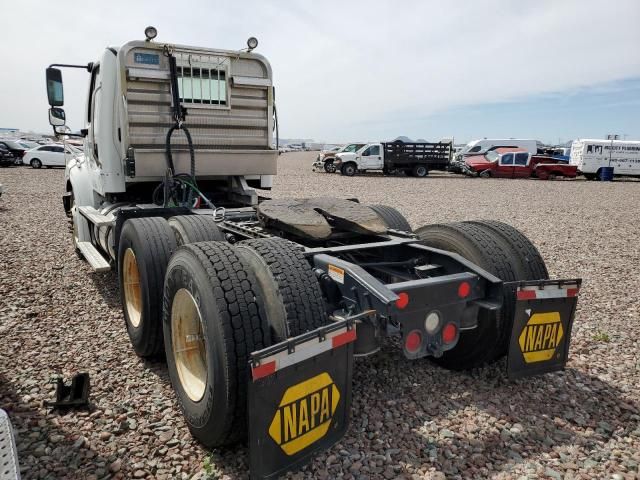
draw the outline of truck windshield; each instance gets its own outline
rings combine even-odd
[[[490,162],[494,162],[498,160],[499,158],[499,154],[495,151],[490,151],[485,154],[485,158]]]
[[[354,152],[360,149],[364,144],[351,144],[344,148],[343,152]]]

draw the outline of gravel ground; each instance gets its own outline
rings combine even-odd
[[[584,280],[575,324],[568,368],[565,372],[513,382],[507,381],[504,363],[469,373],[451,373],[425,361],[407,362],[391,344],[371,359],[356,361],[351,428],[342,441],[292,478],[639,478],[640,446],[640,354],[640,312],[637,299],[640,288],[640,225],[638,214],[640,184],[636,182],[599,183],[582,181],[482,180],[435,174],[426,179],[390,178],[374,175],[349,178],[310,171],[315,152],[281,155],[280,174],[271,193],[276,197],[330,195],[359,198],[362,202],[391,204],[405,213],[414,227],[428,223],[484,218],[507,221],[525,232],[541,250],[553,278],[581,276]],[[247,448],[207,451],[192,440],[177,409],[164,363],[139,360],[131,350],[123,322],[114,274],[95,274],[73,253],[66,218],[61,206],[62,170],[0,169],[0,181],[7,189],[0,202],[0,406],[9,412],[16,430],[23,478],[204,478],[206,465],[211,478],[247,478]],[[42,407],[43,400],[53,398],[52,374],[70,375],[82,371],[90,372],[92,384],[92,410],[53,414]]]

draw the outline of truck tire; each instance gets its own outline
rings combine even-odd
[[[341,174],[345,176],[350,176],[348,177],[354,176],[357,171],[357,167],[355,163],[351,162],[347,162],[346,164],[342,165],[341,170]]]
[[[477,221],[464,222],[477,225],[485,229],[493,232],[505,240],[513,251],[515,257],[519,258],[520,268],[517,279],[528,280],[532,280],[549,279],[549,274],[545,263],[541,255],[536,247],[524,234],[514,227],[503,222],[491,220],[481,220]]]
[[[528,238],[517,229],[503,222],[487,220],[480,221],[462,222],[476,225],[495,237],[498,242],[502,244],[503,248],[510,251],[508,257],[511,264],[511,268],[515,275],[515,280],[540,280],[549,278],[546,266],[538,250]],[[497,356],[502,356],[507,353],[509,339],[513,323],[513,310],[508,319],[508,328],[503,329],[500,340],[501,346]],[[506,298],[515,298],[515,286],[505,287],[504,293]]]
[[[300,246],[283,238],[270,238],[243,241],[236,244],[237,251],[252,268],[260,286],[271,331],[271,338],[274,344],[327,324],[326,308],[318,281]]]
[[[212,216],[206,215],[199,215],[195,214],[191,215],[176,216],[169,218],[168,222],[175,234],[177,245],[187,244],[205,241],[226,241],[225,237]]]
[[[250,266],[246,264],[233,246],[222,242],[204,242],[180,246],[169,262],[164,289],[164,314],[163,318],[164,340],[170,379],[187,424],[193,436],[208,448],[231,444],[243,439],[247,433],[247,392],[249,380],[249,353],[270,346],[269,328],[261,306],[260,289]]]
[[[415,165],[412,170],[412,176],[420,178],[425,177],[428,175],[428,170],[426,166],[424,165]]]
[[[126,325],[130,340],[136,354],[142,357],[147,357],[159,354],[163,351],[162,312],[162,295],[166,268],[172,253],[176,248],[176,239],[166,219],[158,217],[129,219],[125,222],[121,232],[118,250],[118,271],[121,299]]]
[[[388,228],[406,232],[412,232],[410,224],[404,216],[395,208],[385,205],[370,205],[369,207],[377,213],[380,218],[384,221]]]
[[[504,242],[499,241],[497,237],[479,226],[468,223],[430,225],[418,228],[415,232],[425,245],[453,252],[458,254],[506,282],[515,281],[516,275],[513,266],[518,261],[512,258],[512,252],[504,247]],[[445,352],[442,357],[433,359],[435,363],[452,370],[464,370],[479,367],[492,362],[502,356],[504,339],[510,333],[516,298],[505,298],[501,312],[480,311],[477,328],[470,330],[462,331],[458,342],[454,348]]]
[[[336,166],[334,163],[333,159],[332,159],[324,162],[324,169],[326,173],[335,173],[336,171]]]

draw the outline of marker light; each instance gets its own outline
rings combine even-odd
[[[458,290],[458,294],[460,298],[464,298],[468,296],[471,292],[471,287],[469,283],[467,282],[463,282],[459,285]]]
[[[258,46],[258,39],[255,37],[251,37],[247,40],[247,44],[249,51],[250,51],[254,49]]]
[[[397,308],[402,309],[406,308],[409,303],[409,297],[407,293],[406,292],[402,292],[397,294],[399,298],[398,298],[395,303]]]
[[[455,324],[451,323],[448,323],[444,328],[442,332],[442,339],[445,344],[449,344],[451,343],[456,339],[457,335],[457,328]]]
[[[157,37],[157,30],[156,28],[152,26],[147,26],[144,31],[147,41],[149,41]]]
[[[433,335],[436,331],[440,325],[440,315],[434,311],[429,313],[426,317],[425,322],[425,328],[428,334]]]
[[[422,343],[422,336],[418,330],[409,333],[405,340],[405,347],[409,352],[413,353],[419,350]]]

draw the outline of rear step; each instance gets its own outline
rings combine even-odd
[[[96,272],[103,272],[112,270],[110,264],[91,243],[86,241],[84,242],[77,242],[77,246],[80,251],[82,255]]]
[[[115,223],[115,218],[112,214],[104,215],[94,208],[90,206],[82,206],[78,208],[79,213],[83,216],[93,224],[98,227],[109,226],[113,226]]]

